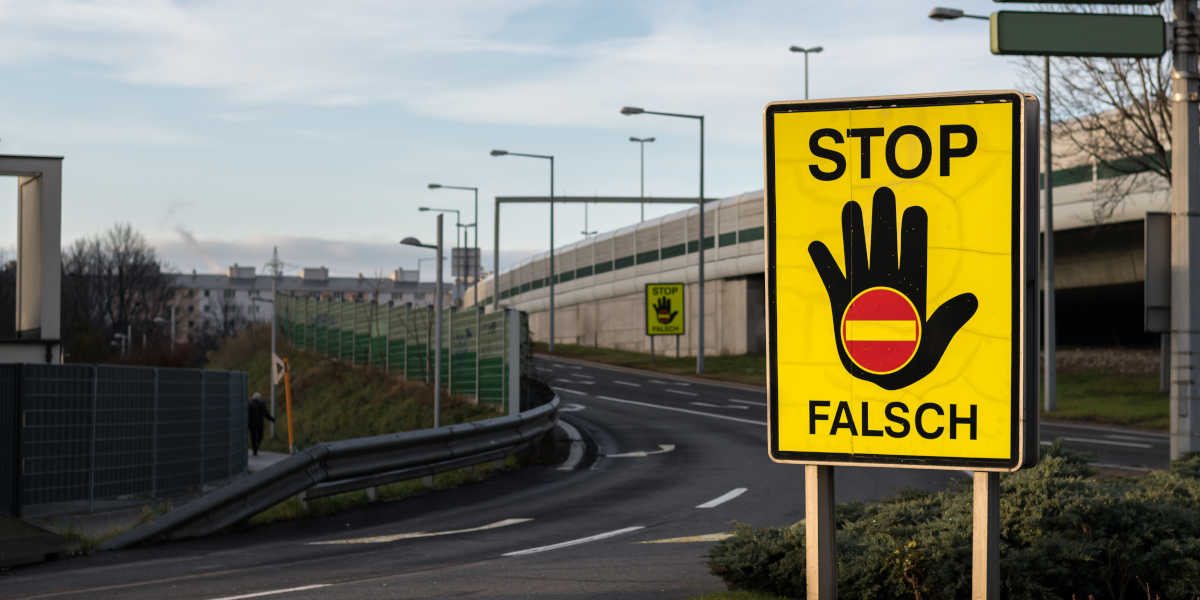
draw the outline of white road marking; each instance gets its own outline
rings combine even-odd
[[[1118,470],[1125,470],[1139,472],[1149,472],[1151,469],[1145,467],[1131,466],[1107,463],[1088,463],[1092,466],[1100,468],[1104,468]]]
[[[606,539],[639,530],[644,528],[644,526],[634,526],[616,530],[554,544],[526,549],[507,553],[501,555],[506,557],[521,556],[539,553]]]
[[[562,365],[564,366],[571,369],[576,370],[580,370],[584,367],[578,365],[574,365],[568,364],[566,365]]]
[[[689,403],[692,405],[699,406],[709,408],[721,408],[720,406],[704,402],[694,401]]]
[[[713,508],[719,505],[734,499],[747,491],[747,488],[743,487],[739,487],[731,490],[720,496],[696,506],[696,508],[701,509]]]
[[[613,383],[626,386],[633,387],[641,387],[641,384],[626,381],[618,380],[613,380]]]
[[[584,378],[593,379],[595,378],[593,375],[582,373],[575,373],[574,376]]]
[[[683,390],[667,389],[665,391],[681,395],[685,395],[695,397],[700,395],[696,393]]]
[[[726,405],[720,408],[732,409],[743,410],[748,410],[749,406],[730,404],[732,405]]]
[[[598,394],[595,398],[621,403],[690,414],[731,421],[762,426],[766,426],[767,422],[740,418],[687,409],[654,404],[617,398]]]
[[[570,379],[558,378],[553,381],[570,384],[592,385],[596,382],[590,381],[574,380]]]
[[[209,599],[210,600],[239,600],[259,597],[308,590],[317,589],[331,586],[333,584],[315,584],[311,585],[253,593],[233,596],[227,596]]]
[[[560,406],[559,412],[576,412],[580,411],[585,410],[586,407],[580,404],[574,403],[567,403]]]
[[[719,533],[714,533],[689,536],[637,542],[639,544],[656,544],[687,543],[714,542],[723,540],[734,536],[735,534],[731,532],[723,532]]]
[[[557,391],[564,392],[577,395],[587,395],[587,393],[582,391],[574,390],[567,388],[557,387],[552,388]]]
[[[1147,442],[1152,440],[1146,437],[1133,436],[1129,435],[1122,435],[1108,434],[1104,437],[1115,439],[1132,441]]]
[[[386,543],[401,540],[443,536],[495,529],[523,523],[534,520],[530,518],[510,518],[477,527],[436,532],[415,532],[358,538],[313,542],[307,545],[363,544]]]
[[[1067,441],[1092,444],[1107,445],[1123,447],[1141,448],[1146,449],[1152,448],[1151,444],[1144,443],[1126,442],[1088,438],[1070,437],[1061,437],[1062,440]]]
[[[757,406],[766,406],[766,403],[762,402],[758,402],[729,398],[727,401],[741,404]]]
[[[688,387],[692,385],[691,383],[674,380],[666,382],[667,385],[674,385]]]
[[[651,383],[663,385],[668,385],[668,382],[656,379],[649,379],[650,384]]]
[[[570,442],[570,447],[568,457],[557,469],[566,471],[575,470],[583,458],[585,449],[585,444],[579,432],[575,427],[560,418],[555,424],[565,432]]]
[[[610,458],[620,458],[645,457],[651,455],[662,454],[672,452],[676,446],[672,444],[658,444],[659,450],[653,451],[638,451],[605,455]]]

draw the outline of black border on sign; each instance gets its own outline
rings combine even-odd
[[[669,283],[645,283],[643,311],[645,330],[647,336],[672,336],[676,337],[686,335],[686,319],[687,315],[686,302],[686,284],[679,282],[673,282]],[[680,309],[683,314],[680,333],[650,333],[650,322],[648,306],[649,298],[649,286],[679,286],[684,305]]]
[[[1018,92],[983,92],[914,97],[879,97],[832,101],[812,101],[768,104],[764,111],[766,275],[767,294],[769,455],[773,461],[812,464],[956,469],[1015,470],[1022,467],[1019,440],[1024,431],[1022,403],[1023,398],[1021,377],[1023,348],[1022,344],[1023,242],[1028,235],[1022,223],[1022,204],[1029,201],[1022,194],[1023,169],[1020,160],[1024,153],[1022,119],[1025,98]],[[777,247],[775,228],[776,217],[775,152],[774,120],[777,113],[961,105],[982,103],[1009,103],[1012,110],[1012,146],[1013,150],[1011,218],[1012,246],[1011,285],[1012,324],[1010,459],[986,459],[964,457],[786,451],[779,450],[778,357],[776,257]],[[1023,452],[1037,455],[1038,447],[1025,448]],[[1027,306],[1026,311],[1037,310]]]

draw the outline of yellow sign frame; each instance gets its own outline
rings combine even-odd
[[[772,102],[764,108],[764,194],[768,393],[768,451],[772,461],[801,464],[1013,471],[1036,463],[1038,448],[1036,392],[1037,376],[1038,100],[1015,90]],[[835,334],[839,325],[835,292],[854,291],[875,261],[866,259],[866,239],[874,231],[897,233],[898,203],[909,203],[900,232],[900,270],[907,256],[919,256],[920,268],[903,277],[890,273],[900,289],[919,272],[920,320],[933,324],[941,344],[901,370],[915,373],[875,372],[858,368]],[[945,390],[971,391],[966,373],[987,374],[991,395],[979,393],[979,405],[953,404]],[[985,256],[1000,268],[981,271],[964,256]],[[974,340],[954,345],[952,337],[978,313],[973,331],[959,337]],[[935,428],[941,439],[933,439],[929,420],[949,413],[949,426]],[[908,243],[911,212],[911,223],[919,225],[919,244]],[[985,225],[998,233],[990,238],[970,236]],[[962,313],[952,328],[938,314]],[[872,128],[836,128],[853,117],[855,125],[872,124]],[[861,204],[871,206],[871,229],[867,228]],[[924,307],[926,292],[931,302],[927,320]],[[872,191],[876,205],[862,201]],[[936,370],[945,355],[944,374]],[[827,326],[833,308],[833,331]],[[781,378],[781,345],[785,368]]]
[[[682,283],[647,283],[645,287],[645,330],[647,336],[681,336],[686,334],[686,285]],[[663,299],[667,300],[666,310],[670,311],[677,306],[678,316],[671,314],[669,323],[665,324],[658,321],[657,316],[659,311],[656,303]],[[666,288],[670,291],[654,290],[651,288]],[[675,307],[670,306],[676,301]]]

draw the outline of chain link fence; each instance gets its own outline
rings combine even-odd
[[[245,472],[247,465],[247,375],[243,372],[94,365],[0,365],[0,426],[9,436],[0,445],[0,509],[17,516],[32,506],[43,512],[95,510],[98,505],[178,496]]]
[[[279,330],[293,345],[358,365],[369,366],[400,375],[407,380],[432,381],[436,318],[432,307],[395,306],[368,302],[335,301],[302,296],[279,294],[275,300]],[[529,352],[527,317],[522,313],[515,329],[510,324],[511,310],[483,314],[482,309],[450,310],[443,311],[443,338],[442,361],[443,383],[450,394],[474,398],[479,402],[507,406],[514,397],[514,380],[519,379],[523,356]]]

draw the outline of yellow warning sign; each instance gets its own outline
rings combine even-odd
[[[685,287],[683,283],[657,283],[645,285],[646,314],[646,335],[684,335],[686,322],[684,305],[685,301],[684,293]]]
[[[765,110],[769,401],[770,453],[774,460],[815,464],[849,464],[1014,470],[1036,459],[1033,358],[1025,349],[1033,340],[1036,209],[1036,101],[1014,91],[772,104]]]

